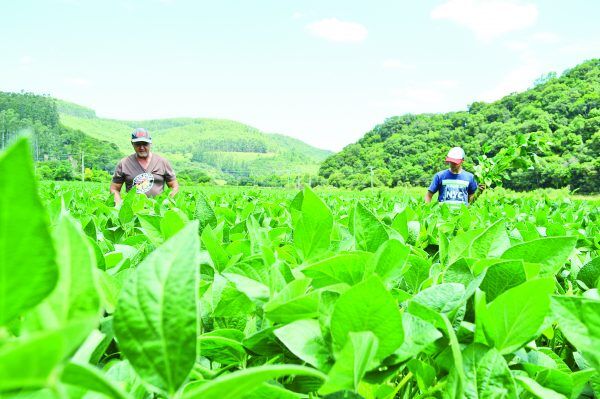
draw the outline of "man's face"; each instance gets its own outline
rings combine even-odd
[[[146,142],[135,142],[137,143],[132,143],[137,156],[137,157],[142,158],[146,158],[149,156],[151,144]]]
[[[457,173],[459,172],[461,168],[461,164],[456,163],[452,162],[447,162],[452,172]]]

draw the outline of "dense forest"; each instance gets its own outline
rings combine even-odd
[[[92,138],[81,131],[65,127],[60,123],[56,103],[53,98],[29,93],[12,93],[0,92],[0,150],[5,148],[19,136],[24,134],[30,136],[32,144],[32,152],[35,160],[38,174],[43,178],[50,179],[69,180],[81,178],[81,169],[82,155],[87,179],[96,180],[104,180],[108,174],[112,172],[116,163],[122,155],[114,144]]]
[[[511,94],[493,103],[474,102],[467,111],[438,114],[408,114],[387,119],[383,124],[377,126],[356,143],[346,146],[341,152],[331,156],[321,166],[319,174],[334,186],[361,188],[371,184],[371,172],[374,185],[385,186],[411,185],[427,187],[434,172],[444,168],[445,153],[453,146],[462,146],[468,156],[464,167],[468,170],[480,155],[492,156],[502,149],[514,143],[518,133],[530,133],[540,145],[530,149],[535,155],[535,168],[512,171],[504,186],[518,190],[568,187],[583,193],[598,192],[600,175],[600,59],[593,59],[566,71],[559,77],[552,73],[537,80],[532,88],[524,92]]]

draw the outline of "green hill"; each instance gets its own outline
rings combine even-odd
[[[515,142],[518,133],[531,133],[538,142],[547,144],[534,149],[538,162],[533,170],[513,171],[505,183],[507,187],[520,190],[549,187],[558,188],[569,186],[583,193],[598,192],[600,177],[600,59],[593,59],[566,71],[559,77],[552,73],[536,81],[533,88],[521,93],[514,93],[492,103],[474,102],[467,111],[438,114],[405,115],[392,117],[365,134],[363,138],[327,159],[320,168],[320,175],[333,185],[348,187],[365,187],[370,184],[370,171],[373,170],[375,184],[389,186],[409,184],[427,186],[435,172],[444,168],[445,153],[453,146],[463,146],[467,155],[466,170],[470,168],[474,159],[481,155],[492,156],[505,147]]]
[[[129,134],[134,127],[145,127],[151,132],[155,151],[165,155],[179,168],[202,168],[215,177],[231,179],[250,179],[254,181],[277,176],[286,178],[292,176],[317,173],[320,164],[331,152],[315,148],[299,140],[277,134],[269,134],[247,125],[229,120],[194,118],[180,118],[138,121],[126,121],[98,118],[93,110],[59,100],[57,105],[60,116],[60,121],[64,126],[81,131],[93,138],[114,143],[124,155],[132,152]]]

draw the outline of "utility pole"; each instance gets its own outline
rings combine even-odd
[[[84,157],[84,152],[82,149],[81,158],[81,181],[84,182],[85,174]]]

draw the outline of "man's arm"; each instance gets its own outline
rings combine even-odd
[[[425,193],[425,198],[424,198],[426,203],[430,203],[433,197],[434,193],[432,193],[432,192],[428,190],[426,194]]]
[[[115,205],[118,206],[122,203],[122,197],[121,199],[120,193],[123,183],[119,183],[111,182],[110,187],[110,191],[114,196]]]
[[[170,196],[173,197],[179,192],[179,185],[176,179],[172,179],[172,180],[166,182],[169,188],[170,187],[171,189]]]
[[[478,185],[477,190],[472,194],[470,194],[468,198],[470,203],[474,202],[483,192],[486,188],[487,187],[483,184],[479,184],[481,185]]]

